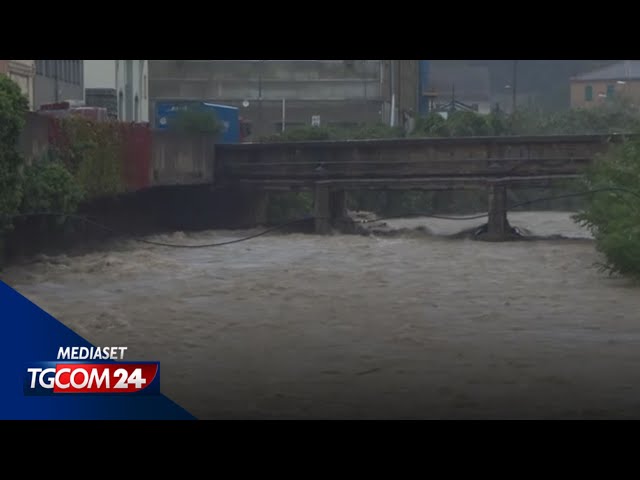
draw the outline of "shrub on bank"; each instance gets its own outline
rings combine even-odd
[[[405,136],[405,130],[401,127],[392,127],[382,124],[367,124],[358,126],[341,128],[337,127],[304,127],[292,128],[283,132],[266,136],[260,138],[260,142],[268,143],[277,142],[313,141],[352,140],[394,138],[401,138]]]
[[[0,73],[0,236],[12,226],[12,216],[16,214],[19,208],[22,196],[20,185],[20,174],[19,170],[22,163],[22,159],[17,149],[18,142],[25,120],[25,115],[28,109],[28,100],[21,92],[19,86],[5,75]]]
[[[595,193],[589,196],[586,208],[575,217],[576,221],[590,230],[595,238],[597,249],[604,255],[604,261],[600,266],[609,273],[626,275],[640,279],[640,139],[629,139],[622,144],[614,147],[605,155],[598,159],[585,175],[584,186],[589,190],[612,189]]]
[[[42,212],[49,212],[72,213],[76,211],[78,206],[84,197],[84,192],[71,173],[60,162],[42,161],[25,168],[23,173],[22,186],[23,196],[20,210],[25,213]]]

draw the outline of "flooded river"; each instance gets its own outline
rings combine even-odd
[[[390,236],[272,234],[220,248],[178,249],[121,241],[108,250],[76,256],[40,257],[35,262],[11,267],[0,274],[3,280],[96,345],[128,345],[128,359],[161,361],[163,392],[199,418],[294,418],[483,418],[640,418],[640,289],[623,280],[608,277],[593,266],[600,259],[587,233],[574,224],[567,213],[529,212],[510,215],[511,223],[537,236],[563,235],[568,238],[525,242],[491,243],[442,237],[481,224],[480,220],[468,222],[427,219],[390,220],[391,228],[427,227],[428,232]],[[155,236],[153,240],[186,244],[218,242],[239,237],[251,232],[210,231]]]

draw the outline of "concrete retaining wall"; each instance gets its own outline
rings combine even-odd
[[[214,179],[215,145],[214,139],[211,135],[189,134],[161,131],[153,131],[152,138],[152,167],[153,175],[152,186],[190,185],[212,183]]]

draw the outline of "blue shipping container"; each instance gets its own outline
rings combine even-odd
[[[175,115],[177,111],[181,110],[194,108],[211,110],[215,115],[218,121],[222,123],[223,127],[223,131],[218,139],[219,143],[239,143],[240,139],[239,108],[235,107],[204,102],[177,102],[158,102],[156,105],[156,120],[155,124],[156,128],[163,130],[168,128],[171,117]]]

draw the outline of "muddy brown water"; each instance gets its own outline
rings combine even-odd
[[[593,266],[600,259],[588,234],[572,222],[568,213],[528,212],[509,215],[512,223],[538,236],[564,235],[565,239],[491,243],[442,237],[482,223],[424,219],[401,219],[387,222],[394,229],[425,227],[432,233],[390,237],[339,235],[274,234],[219,248],[175,249],[122,240],[106,251],[74,256],[39,257],[36,261],[11,267],[1,273],[1,279],[96,345],[128,346],[128,359],[161,361],[163,392],[199,418],[338,418],[640,418],[640,288],[623,279],[610,278]],[[154,236],[153,240],[195,244],[224,241],[248,232],[210,231],[186,235],[182,233]]]

